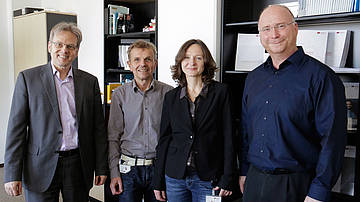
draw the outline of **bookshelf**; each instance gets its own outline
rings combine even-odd
[[[124,67],[119,60],[122,54],[119,54],[119,46],[128,46],[136,40],[139,39],[143,39],[152,42],[157,48],[157,30],[147,32],[143,32],[143,28],[149,25],[152,19],[156,19],[157,13],[157,0],[104,0],[104,72],[104,108],[106,124],[107,126],[110,108],[110,104],[107,103],[108,92],[107,91],[107,85],[110,83],[115,83],[120,82],[124,78],[128,78],[132,76],[132,72]],[[108,5],[114,5],[123,6],[129,8],[129,12],[132,16],[132,22],[133,26],[131,31],[123,33],[109,34],[109,20]],[[106,202],[118,201],[117,197],[112,195],[109,186],[111,178],[108,177],[104,187],[105,191],[104,193],[105,197],[104,198]],[[157,78],[157,68],[154,73],[154,78]],[[120,49],[125,54],[127,52]]]
[[[264,0],[256,1],[246,0],[242,1],[222,0],[221,25],[220,54],[220,78],[221,82],[226,83],[230,86],[234,101],[235,117],[239,122],[241,115],[241,100],[246,77],[248,72],[244,71],[235,71],[235,66],[237,39],[237,33],[258,33],[257,28],[257,21],[262,9],[271,4],[294,2],[294,0]],[[332,68],[344,82],[351,82],[360,83],[360,59],[358,56],[360,53],[360,21],[360,12],[351,12],[347,13],[326,14],[322,15],[300,17],[296,19],[300,29],[339,30],[346,29],[351,31],[350,48],[345,66],[350,68]],[[342,193],[333,192],[332,201],[337,202],[360,201],[360,138],[359,125],[356,130],[348,131],[348,145],[356,147],[355,157],[354,181],[354,195]],[[359,113],[357,113],[357,120],[359,120]]]
[[[126,49],[120,47],[131,45],[136,39],[143,39],[151,42],[157,45],[157,31],[143,32],[143,28],[148,25],[149,25],[150,21],[156,17],[157,5],[157,0],[117,0],[109,1],[105,0],[104,3],[104,88],[105,90],[108,83],[120,82],[120,81],[123,76],[132,75],[131,71],[126,68]],[[132,16],[132,21],[133,27],[131,31],[123,33],[110,34],[109,21],[110,21],[108,5],[122,6],[129,8],[129,12]],[[105,117],[108,117],[109,106],[107,103],[107,93],[104,89],[104,94]],[[157,74],[155,71],[155,78]]]

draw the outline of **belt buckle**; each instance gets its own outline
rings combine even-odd
[[[124,161],[124,164],[132,166],[142,166],[151,165],[152,163],[152,159],[148,159],[142,158],[132,157],[122,154],[121,158],[120,159]]]
[[[145,165],[145,161],[147,160],[143,159],[137,159],[136,164],[136,166],[144,166]]]
[[[125,162],[120,164],[122,164],[130,166],[136,166],[136,163],[137,159],[126,155],[122,154],[120,159]]]
[[[275,174],[291,174],[292,172],[290,170],[283,168],[276,168],[274,171]]]

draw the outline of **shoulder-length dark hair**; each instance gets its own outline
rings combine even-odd
[[[215,73],[217,70],[216,64],[207,46],[199,39],[193,39],[186,41],[181,47],[178,52],[175,59],[175,65],[171,66],[171,71],[173,80],[181,86],[186,86],[187,84],[186,78],[184,72],[183,72],[181,67],[181,63],[185,57],[186,52],[189,47],[194,44],[198,44],[201,48],[203,53],[204,63],[204,70],[202,73],[202,81],[206,84],[208,84],[213,80]]]

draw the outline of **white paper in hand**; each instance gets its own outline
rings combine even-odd
[[[206,202],[221,202],[222,201],[220,196],[206,196]]]

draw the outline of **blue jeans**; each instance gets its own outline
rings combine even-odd
[[[144,198],[144,202],[155,202],[157,201],[154,194],[153,190],[151,186],[151,182],[153,174],[153,169],[154,169],[153,165],[149,165],[151,166],[132,166],[130,171],[129,172],[125,174],[121,174],[122,181],[123,185],[123,191],[124,192],[119,195],[119,202],[141,202],[143,197]]]
[[[185,178],[186,179],[176,179],[166,176],[165,175],[166,186],[166,190],[167,198],[169,202],[205,202],[206,198],[206,195],[211,195],[212,193],[212,186],[210,181],[202,181],[195,172],[193,172],[188,174]]]

